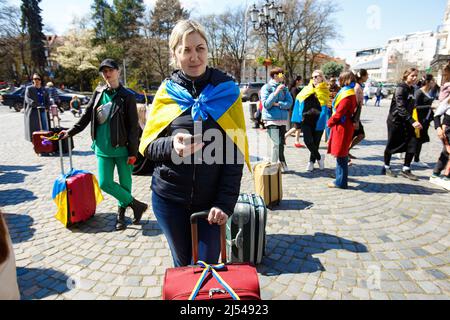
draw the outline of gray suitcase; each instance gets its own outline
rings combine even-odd
[[[227,224],[227,255],[229,263],[251,263],[256,265],[261,263],[264,253],[266,241],[266,236],[265,229],[267,221],[267,209],[262,197],[254,194],[241,194],[236,205],[234,212]]]

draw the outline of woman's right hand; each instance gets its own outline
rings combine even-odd
[[[423,129],[423,128],[420,122],[417,121],[413,123],[413,127],[416,129]]]
[[[286,86],[284,84],[280,84],[276,89],[275,93],[276,93],[277,96]]]
[[[63,140],[68,138],[69,137],[68,132],[67,130],[63,130],[59,132],[58,136],[60,140]]]
[[[174,136],[173,145],[174,149],[178,156],[182,157],[183,158],[187,157],[195,153],[204,147],[204,143],[200,141],[201,142],[194,141],[194,136],[193,136],[189,134],[179,133]]]

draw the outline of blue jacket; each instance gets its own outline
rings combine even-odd
[[[289,115],[289,111],[291,108],[293,103],[293,99],[288,89],[289,88],[285,88],[277,95],[274,94],[276,89],[279,85],[276,81],[272,80],[269,83],[262,87],[261,92],[261,99],[263,106],[262,116],[262,120],[288,120]],[[278,102],[279,106],[272,105]]]
[[[307,99],[301,103],[297,98],[294,105],[294,110],[292,114],[291,122],[296,123],[302,123],[304,119],[303,118],[303,114],[305,107],[305,105],[311,103],[312,96]],[[326,106],[321,106],[321,112],[317,119],[315,123],[315,131],[324,131],[327,127],[327,122],[331,115],[331,110]],[[310,126],[314,124],[309,123]],[[320,104],[319,102],[316,103]]]

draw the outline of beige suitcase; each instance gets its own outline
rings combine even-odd
[[[282,165],[268,162],[263,162],[265,163],[260,163],[254,166],[254,178],[255,192],[263,198],[265,203],[268,208],[272,207],[275,205],[279,205],[282,200],[283,196],[282,185],[282,179],[281,166]]]

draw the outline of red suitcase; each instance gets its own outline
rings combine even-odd
[[[58,140],[60,154],[61,168],[62,174],[55,182],[53,194],[53,198],[56,198],[59,190],[58,183],[60,181],[65,184],[66,200],[58,211],[56,218],[62,222],[67,228],[77,223],[86,221],[96,214],[97,198],[103,199],[101,194],[96,193],[94,185],[98,187],[96,179],[91,173],[84,171],[73,169],[72,160],[72,144],[70,139],[68,139],[68,147],[70,163],[70,170],[68,174],[65,174],[64,170],[62,141]]]
[[[88,173],[79,173],[66,179],[68,203],[68,211],[69,225],[86,221],[95,215],[96,210],[96,203],[93,180],[92,179],[92,174]]]
[[[40,131],[33,132],[32,137],[32,142],[34,147],[34,151],[39,155],[44,154],[48,154],[56,152],[57,149],[54,143],[44,138],[53,136],[53,132],[43,130],[44,121],[49,129],[48,123],[47,114],[46,108],[38,107],[37,109]],[[41,110],[44,110],[46,115],[45,119],[41,119]]]
[[[53,136],[53,133],[50,131],[37,131],[32,133],[32,141],[35,153],[39,155],[43,154],[47,154],[54,153],[56,150],[55,145],[50,141],[44,138]]]
[[[163,300],[261,300],[260,295],[260,289],[258,276],[255,266],[248,264],[228,264],[212,266],[199,262],[200,265],[167,269],[165,275],[163,287]],[[194,261],[198,261],[197,218],[207,218],[209,212],[195,213],[191,217],[192,244]],[[225,224],[221,228],[221,258],[223,262],[227,262],[226,253],[226,237]],[[204,277],[203,281],[199,280]]]

